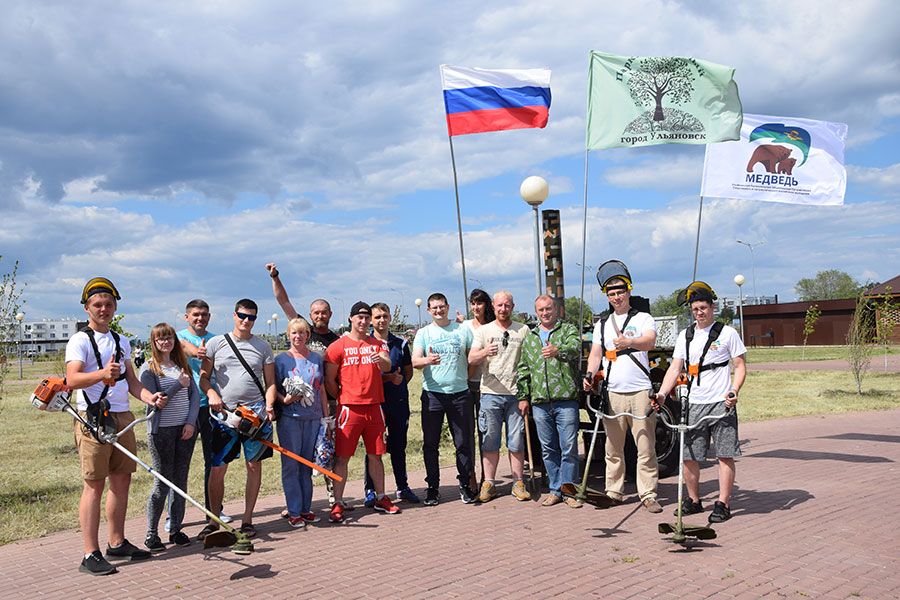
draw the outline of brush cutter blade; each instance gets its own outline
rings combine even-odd
[[[583,490],[571,483],[566,483],[561,485],[560,490],[561,494],[565,497],[573,497],[601,509],[609,508],[617,504],[611,497],[600,491],[588,487]]]
[[[223,547],[229,547],[233,545],[238,541],[235,533],[227,530],[219,530],[209,533],[204,539],[204,548]]]
[[[252,553],[254,549],[249,537],[245,534],[239,533],[237,535],[237,540],[231,548],[232,552],[239,555],[248,555]]]
[[[683,526],[680,532],[676,524],[666,523],[661,523],[657,526],[660,534],[674,534],[677,542],[681,541],[685,538],[693,538],[699,540],[711,540],[717,537],[715,530],[710,527],[702,526],[695,526],[687,525]]]

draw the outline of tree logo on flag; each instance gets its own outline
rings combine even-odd
[[[767,173],[785,174],[791,175],[794,167],[804,165],[808,158],[811,142],[811,137],[808,131],[802,128],[794,126],[788,127],[780,123],[767,123],[754,128],[749,137],[749,143],[758,140],[766,140],[775,143],[763,144],[755,147],[747,166],[746,171],[752,173],[756,165],[762,164]],[[793,146],[800,150],[803,159],[797,165],[797,159],[791,156],[793,149],[787,146]]]
[[[703,71],[694,59],[675,57],[644,57],[636,60],[633,65],[626,63],[624,74],[631,97],[637,106],[648,109],[626,126],[623,133],[635,134],[668,132],[703,133],[705,129],[702,122],[693,115],[672,105],[684,105],[690,102],[696,79],[703,76]],[[663,106],[664,99],[668,106]]]

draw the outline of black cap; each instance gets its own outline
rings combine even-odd
[[[362,301],[357,301],[351,308],[350,317],[360,314],[365,314],[371,317],[371,307],[366,303]]]

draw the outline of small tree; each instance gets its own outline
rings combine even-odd
[[[815,330],[815,326],[821,315],[821,311],[817,305],[813,304],[807,309],[804,320],[802,357],[805,361],[805,351],[807,344],[808,338]]]
[[[18,332],[14,323],[14,316],[20,309],[20,298],[23,286],[19,285],[16,280],[19,263],[16,260],[10,273],[4,273],[0,279],[0,335],[3,339],[3,344],[0,344],[0,399],[3,399],[3,386],[8,367],[9,341],[18,339]]]
[[[893,339],[893,335],[894,329],[900,319],[900,308],[893,302],[891,286],[886,286],[884,294],[875,298],[876,322],[876,341],[879,345],[884,347],[884,370],[888,371],[888,355]]]
[[[580,313],[583,306],[583,318],[582,325],[579,329],[589,326],[593,323],[593,311],[587,303],[581,301],[578,297],[572,296],[566,298],[564,303],[565,309],[565,314],[562,320],[578,327],[578,321]]]
[[[873,327],[870,306],[864,294],[860,293],[857,298],[856,305],[847,336],[848,350],[848,361],[856,386],[858,394],[862,395],[862,382],[871,361],[872,348],[870,344],[873,337]]]

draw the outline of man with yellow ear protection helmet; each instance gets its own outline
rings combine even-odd
[[[689,306],[695,322],[679,334],[672,361],[655,400],[660,403],[674,387],[678,376],[684,371],[688,377],[689,410],[688,423],[697,423],[706,415],[722,415],[737,404],[739,391],[746,377],[745,347],[736,331],[731,327],[714,321],[714,302],[717,298],[713,289],[705,282],[695,280],[677,295],[680,304]],[[682,503],[682,516],[703,512],[699,492],[699,460],[704,459],[710,446],[714,447],[718,462],[719,494],[709,518],[710,524],[723,522],[731,518],[730,501],[735,479],[735,457],[739,455],[737,413],[735,409],[722,418],[687,433],[684,444],[684,476],[688,494]]]
[[[595,374],[602,370],[607,383],[610,414],[626,413],[642,416],[651,413],[652,393],[648,351],[655,347],[657,336],[655,322],[650,314],[639,311],[631,305],[632,276],[623,262],[609,259],[598,268],[597,278],[602,291],[606,294],[612,310],[603,313],[595,326],[584,386],[586,391],[592,390]],[[616,503],[624,501],[625,467],[624,449],[627,433],[630,429],[637,446],[637,491],[643,505],[650,513],[660,513],[662,509],[657,499],[658,463],[655,446],[656,413],[642,419],[623,415],[615,419],[605,419],[606,494]]]

